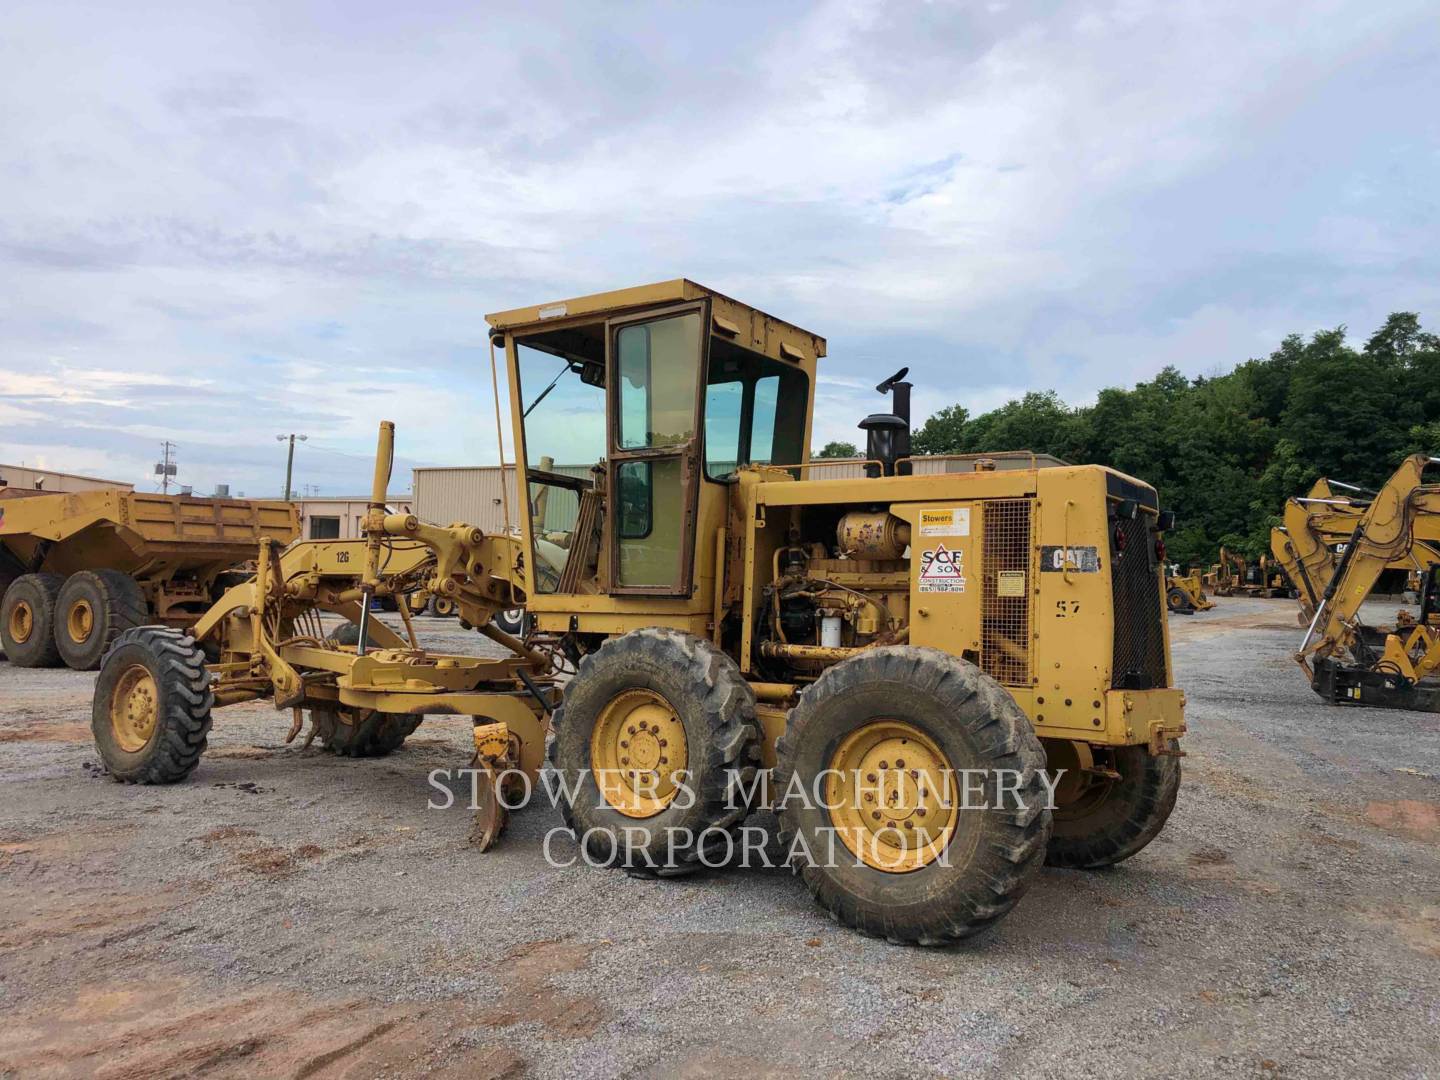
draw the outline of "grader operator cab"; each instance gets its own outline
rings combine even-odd
[[[845,925],[901,942],[945,943],[981,930],[1011,910],[1040,866],[1101,867],[1134,855],[1159,833],[1177,798],[1184,695],[1172,686],[1165,615],[1163,514],[1152,488],[1110,469],[1087,466],[1001,470],[981,460],[969,472],[911,475],[905,372],[886,381],[894,410],[867,419],[869,477],[818,479],[808,459],[816,372],[825,340],[685,279],[489,315],[492,344],[506,359],[518,463],[528,490],[515,539],[433,527],[371,509],[361,572],[340,545],[297,544],[196,626],[198,646],[159,630],[151,654],[131,634],[108,657],[96,694],[95,734],[116,772],[108,730],[129,731],[132,754],[179,714],[202,743],[210,704],[268,695],[340,746],[394,746],[424,713],[472,716],[478,763],[493,790],[510,764],[533,777],[550,727],[550,763],[566,783],[559,809],[591,859],[663,876],[721,862],[751,811],[774,808],[782,842],[816,900]],[[367,620],[369,593],[413,588],[419,574],[428,590],[456,598],[467,623],[484,628],[488,611],[525,604],[524,642],[485,628],[516,653],[503,662],[434,656],[384,630],[373,652],[320,637],[312,613],[319,608]],[[170,656],[184,671],[173,694],[153,676]],[[480,832],[488,844],[503,820],[481,813]],[[376,503],[383,503],[384,462],[377,464]],[[182,768],[137,778],[177,779]]]

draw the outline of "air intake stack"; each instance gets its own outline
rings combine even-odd
[[[876,386],[876,392],[892,394],[892,409],[890,413],[868,415],[858,426],[867,433],[866,458],[879,464],[866,464],[866,474],[871,477],[901,475],[911,475],[912,467],[908,459],[911,453],[910,408],[910,393],[912,384],[904,380],[909,371],[907,366]]]

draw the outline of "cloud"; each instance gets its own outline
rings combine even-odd
[[[453,464],[496,459],[483,312],[684,274],[828,336],[815,439],[856,439],[858,418],[884,406],[872,385],[898,366],[911,366],[917,416],[957,401],[976,412],[1029,389],[1052,389],[1077,402],[1171,364],[1207,373],[1270,350],[1284,334],[1347,323],[1363,334],[1393,308],[1437,311],[1437,121],[1430,107],[1440,31],[1427,3],[1151,3],[885,5],[871,0],[728,6],[720,34],[715,12],[688,5],[587,6],[542,2],[491,11],[458,4],[83,7],[61,2],[12,4],[0,50],[0,361],[0,460],[36,456],[145,483],[161,438],[179,442],[182,480],[273,494],[284,479],[276,433],[306,431],[298,478],[335,494],[365,489],[376,422],[393,418],[408,459]]]

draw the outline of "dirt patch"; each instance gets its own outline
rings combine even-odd
[[[117,1080],[162,1075],[315,1076],[364,1076],[404,1074],[504,1078],[521,1076],[528,1066],[524,1058],[504,1044],[490,1042],[474,1045],[459,1034],[467,1024],[464,1010],[456,1003],[387,1007],[359,999],[319,999],[275,986],[232,995],[184,979],[145,982],[87,983],[64,997],[9,1016],[0,1036],[0,1074],[57,1077],[93,1077]]]
[[[226,825],[213,828],[201,836],[202,842],[209,844],[220,843],[234,839],[254,837],[258,835],[255,829],[234,825]]]
[[[280,847],[267,846],[237,853],[234,858],[234,862],[243,869],[267,878],[279,878],[287,876],[295,871],[294,860],[291,853]]]
[[[92,741],[92,733],[88,724],[69,722],[55,722],[33,721],[15,726],[0,728],[0,743],[15,742],[41,742],[88,743]]]
[[[1189,856],[1189,861],[1192,865],[1199,866],[1228,864],[1231,860],[1229,853],[1221,849],[1211,846],[1207,846],[1199,849]]]
[[[73,938],[103,946],[122,940],[153,925],[156,918],[183,902],[177,894],[124,893],[94,890],[54,898],[44,906],[25,911],[15,890],[0,891],[0,909],[8,914],[0,919],[0,953],[14,949],[30,951]]]
[[[240,747],[216,748],[207,751],[207,759],[226,759],[259,760],[265,759],[275,756],[276,750],[253,746],[242,746]]]
[[[1366,804],[1363,817],[1370,824],[1387,831],[1432,843],[1440,842],[1440,804],[1416,800],[1398,800],[1394,801],[1373,801]]]
[[[496,1011],[480,1021],[488,1027],[501,1028],[524,1023],[539,1023],[548,1038],[586,1038],[598,1030],[608,1013],[599,1000],[589,996],[568,994],[555,988],[550,981],[552,976],[579,970],[587,965],[595,945],[553,939],[527,943],[511,951],[502,963],[502,979],[508,984],[505,996]]]

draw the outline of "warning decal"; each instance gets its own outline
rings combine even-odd
[[[919,532],[922,537],[937,536],[968,536],[970,532],[970,509],[967,507],[929,510],[919,510]]]
[[[918,585],[919,592],[944,593],[964,593],[966,584],[963,563],[963,551],[951,551],[942,544],[933,549],[921,552],[921,568]]]
[[[996,583],[996,597],[1025,597],[1025,572],[1021,570],[1003,570],[998,572]]]

